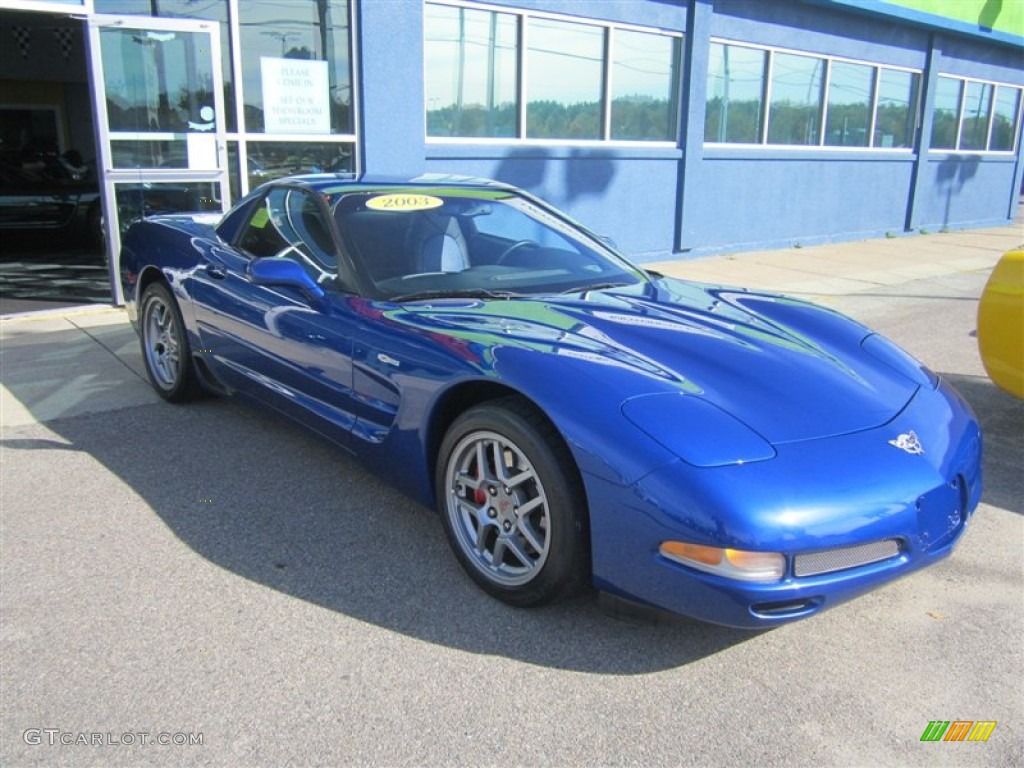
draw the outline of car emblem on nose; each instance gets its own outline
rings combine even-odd
[[[889,444],[901,449],[909,454],[916,455],[920,455],[924,454],[923,448],[915,432],[911,431],[907,433],[901,434],[894,440],[888,440]]]

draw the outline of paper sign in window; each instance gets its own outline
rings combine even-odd
[[[206,170],[218,168],[217,157],[216,136],[212,134],[190,132],[185,134],[188,160],[188,168],[194,170]]]
[[[269,133],[300,134],[330,134],[330,122],[328,66],[326,61],[261,57],[261,70],[265,130]]]

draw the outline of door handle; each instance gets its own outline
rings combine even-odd
[[[205,268],[206,273],[211,277],[215,279],[223,279],[226,277],[226,273],[223,267],[213,264],[208,264]]]

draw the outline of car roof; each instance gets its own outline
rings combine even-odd
[[[400,186],[421,187],[438,187],[472,189],[494,193],[503,192],[521,195],[526,193],[513,186],[489,179],[455,174],[429,173],[411,177],[375,175],[368,174],[361,176],[345,173],[321,173],[288,176],[268,181],[252,190],[226,213],[216,228],[219,235],[229,241],[233,239],[248,216],[248,208],[271,188],[283,186],[302,187],[326,197],[332,203],[349,192],[368,192]]]
[[[379,187],[408,186],[435,186],[439,185],[468,188],[497,189],[519,191],[513,186],[489,179],[455,174],[429,173],[416,176],[381,175],[366,174],[362,176],[342,173],[323,173],[291,176],[269,181],[266,185],[294,184],[304,186],[322,192],[339,193],[342,187],[352,186],[353,190]]]

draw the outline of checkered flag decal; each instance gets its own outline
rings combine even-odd
[[[64,61],[69,62],[71,51],[73,45],[74,33],[73,29],[66,27],[54,27],[53,32],[54,38],[60,50],[61,55]]]
[[[31,43],[31,28],[23,26],[13,26],[11,29],[15,42],[19,49],[23,59],[28,59]]]

